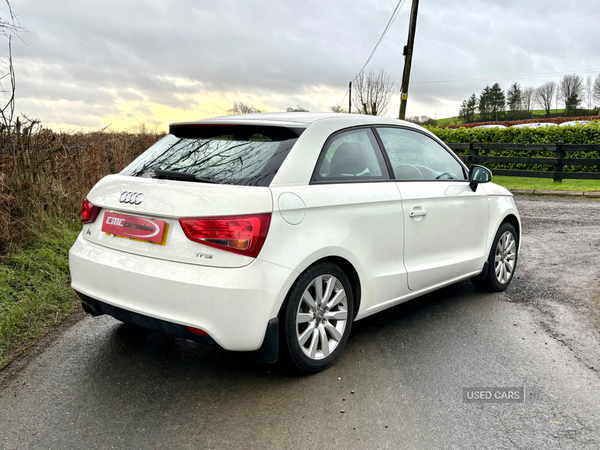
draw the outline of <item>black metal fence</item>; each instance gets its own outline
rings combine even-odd
[[[454,143],[446,144],[454,151],[469,151],[468,155],[457,154],[463,162],[471,164],[489,163],[541,165],[553,166],[554,170],[541,171],[535,170],[491,169],[494,175],[507,176],[545,178],[551,178],[555,181],[561,181],[565,179],[577,179],[600,180],[600,158],[569,158],[567,154],[575,152],[600,152],[600,145],[596,144],[589,145],[565,144],[560,140],[555,144],[515,144],[481,143],[477,140],[470,143]],[[502,151],[528,152],[532,155],[543,152],[554,152],[554,158],[530,156],[496,156],[480,155],[481,150]],[[589,168],[593,171],[579,172],[563,172],[563,167],[567,165],[572,166],[596,166]]]

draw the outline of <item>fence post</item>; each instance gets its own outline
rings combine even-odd
[[[470,142],[469,149],[469,156],[468,160],[470,166],[473,162],[473,157],[478,156],[479,156],[479,149],[474,147],[476,144],[480,144],[480,142],[479,141],[475,139]]]
[[[563,178],[562,179],[563,167],[563,161],[565,156],[565,152],[563,149],[564,141],[560,140],[556,142],[555,153],[555,157],[557,160],[555,164],[555,169],[553,178],[554,182],[558,182],[561,183]]]

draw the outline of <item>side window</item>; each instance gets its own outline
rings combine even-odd
[[[443,147],[434,140],[424,134],[400,128],[376,128],[379,134],[387,152],[395,175],[395,179],[400,180],[466,180],[466,176],[460,163]]]
[[[316,181],[345,181],[370,180],[391,179],[385,163],[383,156],[371,129],[359,129],[345,132],[336,135],[327,143],[324,156],[320,163],[315,177]]]

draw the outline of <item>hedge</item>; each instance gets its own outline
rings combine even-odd
[[[508,127],[520,124],[529,123],[554,123],[558,125],[565,122],[576,121],[587,121],[600,120],[600,116],[595,116],[559,117],[535,116],[531,119],[513,120],[506,120],[482,122],[477,122],[465,124],[451,125],[444,125],[444,127],[455,129],[463,127],[466,128],[470,128],[485,125],[502,125]]]
[[[439,127],[426,127],[443,141],[447,143],[469,143],[475,139],[483,143],[545,144],[555,144],[560,140],[567,144],[600,144],[600,121],[595,121],[589,124],[560,127],[520,128],[460,128],[454,129]],[[551,151],[546,152],[542,151],[533,153],[525,151],[497,150],[480,150],[480,155],[493,156],[519,156],[553,158],[555,153]],[[518,164],[486,163],[485,165],[493,169],[535,170],[542,171],[554,171],[553,167],[548,165]],[[564,166],[563,171],[568,172],[600,172],[599,166]],[[585,152],[569,152],[566,157],[573,158],[600,158],[600,152]],[[456,154],[468,154],[468,150],[456,150]]]

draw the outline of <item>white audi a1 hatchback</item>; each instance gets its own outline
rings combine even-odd
[[[328,113],[273,113],[222,117],[170,125],[170,132],[118,174],[105,177],[90,191],[82,207],[83,230],[70,251],[71,284],[82,300],[84,309],[93,315],[109,314],[119,320],[195,341],[213,342],[228,350],[255,351],[264,362],[274,362],[282,352],[300,371],[315,372],[330,366],[341,353],[349,337],[353,321],[456,282],[470,278],[476,286],[502,292],[510,283],[515,271],[521,231],[520,219],[511,192],[490,182],[491,171],[475,164],[469,169],[432,133],[411,123],[379,117]]]

